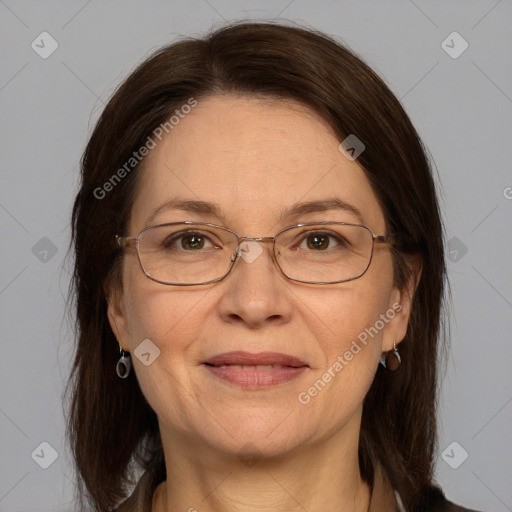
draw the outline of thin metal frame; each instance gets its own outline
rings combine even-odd
[[[287,278],[293,281],[309,284],[334,284],[352,281],[359,278],[366,273],[372,261],[375,243],[392,244],[395,235],[391,234],[375,235],[369,227],[361,224],[325,221],[298,224],[286,227],[281,230],[272,237],[242,237],[232,230],[226,227],[210,223],[189,221],[166,223],[147,227],[142,230],[134,237],[123,237],[116,234],[115,238],[117,245],[121,248],[131,248],[136,249],[138,260],[143,273],[150,279],[161,284],[175,286],[194,286],[210,284],[220,281],[227,277],[230,273],[241,254],[240,249],[241,243],[245,241],[266,242],[272,242],[272,256],[275,263],[282,274]],[[184,225],[205,226],[217,228],[232,233],[236,238],[238,244],[235,253],[230,260],[230,265],[228,270],[222,277],[209,281],[198,283],[175,283],[163,281],[155,278],[147,272],[142,263],[139,250],[139,237],[144,232],[156,228],[174,225]],[[275,240],[282,233],[291,229],[302,227],[316,226],[319,225],[343,225],[359,227],[366,229],[370,234],[372,238],[372,244],[370,256],[368,264],[364,270],[358,275],[352,278],[336,281],[324,281],[322,282],[301,280],[292,278],[285,273],[280,265],[275,252]]]

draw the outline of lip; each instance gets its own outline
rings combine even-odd
[[[280,353],[266,352],[255,354],[239,351],[220,354],[207,359],[202,364],[209,372],[218,378],[246,389],[258,389],[278,385],[295,379],[310,367],[305,362],[296,357]],[[258,367],[271,365],[274,367],[264,369]]]
[[[256,354],[252,354],[244,351],[234,351],[216,355],[205,360],[202,364],[208,364],[213,366],[228,365],[245,365],[249,366],[258,365],[278,365],[299,368],[297,367],[309,366],[305,362],[296,357],[285,354],[273,352],[264,352]]]

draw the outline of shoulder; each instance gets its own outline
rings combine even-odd
[[[425,491],[422,497],[422,503],[421,512],[480,512],[473,509],[463,507],[448,500],[440,488],[436,486],[430,486]]]

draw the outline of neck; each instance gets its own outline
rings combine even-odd
[[[172,512],[179,510],[210,512],[216,511],[259,512],[266,511],[281,512],[313,512],[331,510],[342,512],[368,512],[371,492],[368,485],[361,480],[358,462],[357,442],[350,442],[339,432],[321,443],[300,447],[283,455],[257,456],[252,459],[241,454],[227,454],[195,440],[181,437],[178,432],[167,433],[161,430],[167,471],[167,481],[161,484],[155,493],[153,503],[153,512]]]

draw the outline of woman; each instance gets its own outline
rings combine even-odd
[[[436,378],[445,276],[442,229],[433,178],[421,141],[400,104],[380,78],[350,51],[321,33],[267,23],[241,23],[218,30],[203,40],[185,40],[161,49],[144,62],[117,90],[98,121],[82,159],[82,183],[73,209],[78,346],[73,370],[69,434],[77,468],[81,503],[99,511],[251,510],[436,511],[467,510],[449,503],[433,482],[433,457],[436,452]]]

